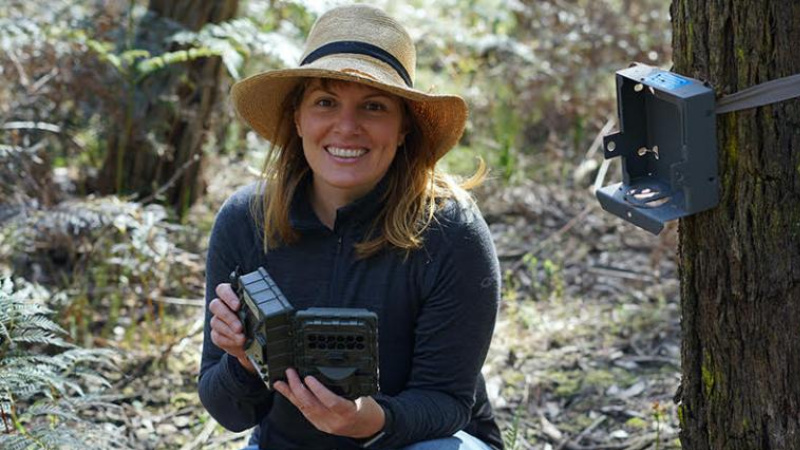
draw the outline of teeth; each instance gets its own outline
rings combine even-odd
[[[347,158],[356,158],[361,156],[367,152],[367,149],[347,149],[335,147],[327,147],[327,151],[334,156],[338,157]]]

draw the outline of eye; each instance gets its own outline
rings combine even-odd
[[[387,107],[383,103],[375,101],[368,101],[364,106],[365,109],[369,111],[383,111],[387,110]]]
[[[334,105],[334,100],[328,97],[322,97],[315,100],[314,105],[322,107],[330,107]]]

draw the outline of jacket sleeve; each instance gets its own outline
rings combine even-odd
[[[253,245],[252,241],[253,235],[252,219],[248,211],[248,195],[241,190],[225,202],[218,214],[210,237],[206,268],[206,287],[205,298],[206,302],[203,347],[198,389],[201,402],[214,419],[230,431],[242,431],[255,426],[270,409],[273,394],[258,377],[247,372],[238,361],[219,348],[210,340],[210,323],[211,315],[208,309],[209,302],[216,298],[215,289],[218,284],[229,282],[229,275],[237,266],[246,267],[245,259],[252,254]]]
[[[371,448],[397,448],[413,442],[450,436],[465,427],[471,419],[471,411],[474,404],[477,379],[487,354],[494,328],[500,295],[500,268],[488,226],[475,208],[459,209],[457,217],[441,220],[431,234],[430,251],[433,260],[425,272],[423,286],[424,298],[415,326],[415,340],[411,373],[406,389],[394,397],[378,394],[375,398],[387,413],[388,419],[381,438],[374,441]]]

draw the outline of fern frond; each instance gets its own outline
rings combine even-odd
[[[33,366],[51,366],[60,370],[65,370],[70,366],[56,358],[45,355],[38,355],[22,354],[20,355],[8,355],[2,360],[0,360],[0,375],[5,371],[12,371],[19,370],[24,367]],[[2,385],[2,379],[0,379],[0,385]]]
[[[0,396],[10,403],[12,399],[11,392],[15,398],[30,398],[41,392],[41,385],[35,384],[26,384],[20,383],[18,378],[10,376],[8,376],[0,382]]]
[[[44,307],[45,308],[37,308],[35,315],[27,318],[24,324],[21,324],[22,327],[39,329],[49,331],[60,334],[67,334],[63,328],[55,322],[43,314],[50,314],[51,312],[48,308]]]
[[[91,386],[100,386],[108,388],[112,386],[105,377],[93,371],[79,371],[74,374],[78,378],[85,384]]]
[[[17,330],[11,338],[12,342],[19,343],[38,344],[51,345],[61,347],[71,347],[75,345],[66,342],[60,337],[55,335],[51,332],[35,328],[24,328]]]
[[[79,422],[84,421],[80,416],[76,415],[74,410],[65,408],[68,403],[56,404],[49,400],[46,402],[38,402],[26,409],[25,413],[20,418],[24,420],[40,416],[53,416],[72,421]]]
[[[11,342],[11,337],[9,329],[7,328],[5,324],[8,320],[3,320],[4,318],[0,315],[0,347],[7,342]]]
[[[72,430],[61,428],[57,430],[49,430],[45,433],[39,433],[38,439],[49,448],[56,449],[76,449],[74,450],[85,448],[86,442],[80,438],[77,437]]]
[[[137,81],[141,81],[152,73],[173,64],[188,62],[198,59],[214,56],[219,56],[219,51],[208,48],[191,48],[187,50],[182,50],[165,53],[156,57],[152,57],[141,60],[136,66],[137,76]]]
[[[52,312],[42,304],[41,298],[50,298],[46,291],[22,282],[16,285],[7,279],[0,278],[0,326],[7,345],[0,348],[0,403],[5,411],[15,408],[23,431],[0,435],[0,449],[59,448],[83,449],[91,442],[111,442],[116,438],[82,416],[81,412],[90,408],[109,407],[109,402],[90,394],[99,386],[109,386],[108,382],[94,367],[113,367],[118,354],[110,350],[83,349],[63,340],[64,330],[49,318]],[[41,345],[47,345],[49,350],[56,348],[60,352],[52,355],[36,353]],[[103,444],[101,448],[114,448]]]
[[[127,399],[129,397],[122,395],[113,395],[91,394],[92,393],[79,397],[73,397],[68,399],[74,406],[77,410],[90,409],[95,409],[118,410],[123,407],[113,402]]]
[[[0,434],[0,448],[7,450],[25,450],[31,448],[37,448],[37,442],[26,435],[17,432],[13,434]]]
[[[109,349],[94,349],[72,348],[52,357],[52,360],[64,366],[86,363],[96,365],[103,365],[107,367],[113,367],[119,356],[119,352]]]

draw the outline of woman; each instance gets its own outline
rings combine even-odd
[[[238,432],[257,425],[249,448],[292,449],[404,448],[415,449],[478,449],[503,448],[480,371],[492,336],[499,299],[499,267],[488,228],[465,190],[433,166],[458,141],[464,129],[468,109],[460,97],[424,93],[412,88],[416,58],[413,42],[402,26],[378,9],[364,5],[335,8],[319,18],[311,31],[300,67],[263,73],[237,83],[231,93],[238,114],[272,144],[262,183],[239,190],[223,205],[216,219],[208,248],[206,329],[199,383],[200,398],[211,415],[225,427]],[[353,401],[337,396],[312,376],[301,380],[293,369],[286,370],[287,380],[267,389],[244,353],[242,327],[236,314],[241,304],[226,281],[235,267],[248,272],[264,266],[296,310],[317,306],[367,308],[379,317],[380,393]]]

